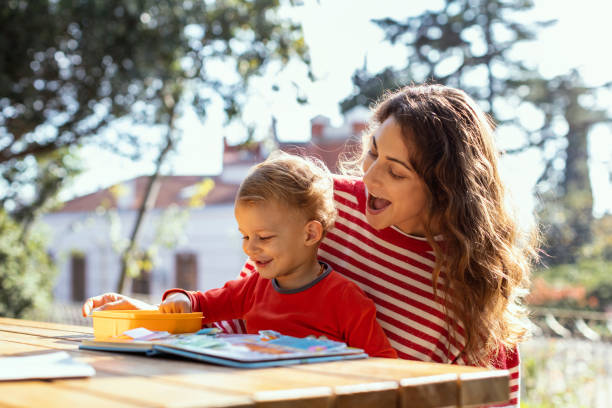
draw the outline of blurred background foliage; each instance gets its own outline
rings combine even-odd
[[[309,61],[300,27],[277,16],[279,2],[274,0],[240,1],[169,1],[163,2],[139,0],[77,1],[62,0],[46,1],[8,0],[0,10],[0,166],[4,187],[0,199],[1,205],[13,214],[33,212],[55,193],[78,166],[78,161],[68,159],[71,149],[84,143],[96,143],[124,155],[139,156],[141,146],[156,142],[144,134],[120,133],[109,140],[95,137],[111,123],[123,118],[134,124],[165,127],[172,136],[159,146],[174,145],[178,136],[173,123],[184,103],[193,107],[203,119],[213,94],[222,98],[227,116],[231,119],[240,109],[242,95],[250,78],[272,62],[286,64],[293,55]],[[53,162],[66,171],[39,171]]]
[[[4,210],[0,208],[0,316],[13,317],[28,317],[37,311],[42,310],[49,306],[51,299],[51,292],[57,268],[47,254],[45,244],[45,237],[40,233],[31,233],[25,239],[21,226],[10,217]]]
[[[29,226],[44,211],[49,209],[61,188],[79,171],[76,149],[88,142],[136,159],[145,147],[157,147],[156,171],[151,177],[146,197],[154,191],[159,169],[180,138],[176,123],[186,106],[194,109],[202,121],[212,97],[221,97],[228,121],[239,113],[249,79],[273,62],[282,67],[294,56],[308,64],[309,60],[300,26],[280,17],[277,12],[281,2],[277,0],[166,1],[139,0],[79,1],[64,0],[34,1],[8,0],[0,9],[0,172],[1,176],[0,207],[23,228],[23,244],[27,243]],[[119,132],[113,137],[99,137],[102,130],[121,120],[158,129],[165,135],[160,142],[147,133]],[[122,290],[126,279],[129,259],[133,259],[142,219],[148,208],[143,205],[123,257],[122,278],[117,289]]]

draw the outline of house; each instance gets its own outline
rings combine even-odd
[[[222,173],[218,175],[160,176],[159,186],[153,207],[144,220],[138,240],[140,248],[154,248],[154,253],[142,254],[140,276],[132,281],[131,292],[147,296],[157,303],[165,289],[174,287],[203,290],[221,286],[224,282],[237,276],[246,258],[241,249],[241,240],[233,214],[233,201],[239,185],[251,166],[264,160],[268,153],[265,146],[320,158],[333,171],[338,171],[337,160],[343,152],[354,151],[365,128],[367,110],[356,110],[348,113],[341,127],[332,127],[326,117],[318,116],[311,121],[311,142],[294,143],[280,142],[272,130],[272,143],[257,142],[236,146],[224,145]],[[55,300],[63,302],[78,301],[108,291],[115,291],[120,274],[120,252],[125,247],[149,181],[149,176],[141,176],[66,202],[62,208],[43,217],[52,235],[50,251],[57,261],[59,272],[54,291]]]
[[[218,176],[210,178],[199,176],[161,176],[158,196],[154,206],[144,220],[138,242],[143,249],[155,244],[158,252],[150,258],[153,266],[150,270],[144,267],[140,278],[133,282],[132,291],[158,299],[166,288],[179,287],[190,289],[216,287],[228,280],[236,277],[245,259],[241,247],[241,243],[233,215],[233,201],[238,185],[234,183],[226,183]],[[115,291],[120,273],[120,247],[125,244],[137,215],[138,210],[149,176],[142,176],[91,194],[71,200],[60,210],[45,216],[43,220],[54,234],[50,250],[58,261],[60,271],[54,290],[55,299],[62,301],[80,301],[88,297],[108,291]],[[214,187],[207,196],[205,206],[190,206],[193,187],[211,178],[215,182]],[[184,225],[184,239],[173,242],[168,224],[181,228],[181,220],[187,213],[189,218]],[[165,219],[165,231],[160,229],[160,220]],[[166,247],[160,239],[169,241],[170,247]]]

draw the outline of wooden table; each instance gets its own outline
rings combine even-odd
[[[216,366],[174,358],[146,357],[128,354],[78,350],[79,340],[92,337],[92,328],[22,320],[0,318],[0,356],[28,355],[65,349],[76,360],[89,363],[96,369],[96,375],[92,378],[0,382],[0,406],[17,407],[143,407],[264,407],[268,408],[303,407],[329,408],[388,407],[425,407],[466,406],[508,401],[508,371],[380,358],[257,369],[239,369]]]

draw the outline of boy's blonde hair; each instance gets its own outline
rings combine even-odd
[[[271,200],[276,200],[281,204],[298,211],[305,215],[308,220],[314,220],[322,223],[324,233],[333,226],[336,213],[333,200],[333,181],[330,173],[324,163],[317,159],[297,156],[280,151],[275,151],[263,162],[252,167],[240,186],[236,198],[236,204],[247,203],[256,203]]]

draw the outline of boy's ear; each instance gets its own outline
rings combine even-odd
[[[315,220],[311,220],[306,224],[304,228],[305,236],[305,245],[309,246],[317,244],[321,239],[323,235],[323,227],[320,222]]]

